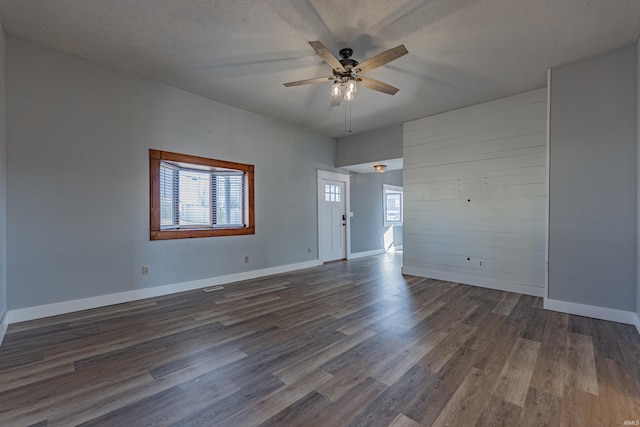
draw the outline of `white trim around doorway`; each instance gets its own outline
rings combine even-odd
[[[324,195],[324,188],[322,185],[322,180],[328,180],[342,182],[345,184],[345,199],[346,221],[345,240],[346,238],[346,259],[351,259],[350,224],[351,219],[350,214],[350,175],[342,173],[322,170],[318,169],[317,172],[317,224],[318,246],[317,251],[319,260],[322,261],[323,257],[321,252],[322,248],[322,237],[320,233],[320,213],[321,199]]]

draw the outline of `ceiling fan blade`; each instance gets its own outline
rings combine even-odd
[[[374,79],[361,76],[358,76],[358,81],[360,85],[370,89],[391,95],[393,95],[399,91],[399,89],[387,84]]]
[[[401,45],[383,52],[375,56],[368,59],[361,63],[357,66],[355,68],[358,73],[363,73],[379,67],[388,63],[408,53],[408,51],[403,44]]]
[[[344,68],[338,60],[320,41],[311,41],[309,43],[313,49],[317,52],[319,56],[335,70],[339,72],[343,72]]]
[[[339,106],[343,98],[344,97],[340,96],[338,97],[331,97],[331,107],[334,107]]]
[[[328,77],[321,77],[303,80],[292,82],[282,84],[286,87],[298,86],[307,84],[320,83],[330,81],[334,79],[333,75]]]

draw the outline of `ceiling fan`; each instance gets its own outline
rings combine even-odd
[[[301,85],[334,81],[331,90],[332,99],[331,106],[338,106],[343,98],[347,101],[353,100],[358,84],[367,88],[391,95],[397,93],[399,89],[374,79],[362,76],[361,74],[379,67],[388,63],[408,53],[404,45],[401,45],[383,52],[368,59],[361,63],[351,58],[354,51],[350,48],[344,48],[339,51],[340,61],[319,41],[310,41],[310,45],[326,63],[333,68],[333,76],[320,77],[292,82],[284,83],[284,87],[300,86]]]

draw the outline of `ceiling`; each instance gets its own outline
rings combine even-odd
[[[545,86],[546,69],[634,43],[640,33],[640,0],[355,0],[347,1],[321,0],[0,0],[0,14],[6,32],[85,58],[148,77],[215,100],[332,137],[345,137],[345,106],[330,108],[330,83],[285,88],[282,83],[332,74],[330,69],[310,47],[308,41],[321,40],[336,56],[340,47],[352,47],[354,59],[361,60],[403,43],[410,53],[366,75],[400,88],[394,97],[362,88],[351,105],[353,134]]]
[[[374,166],[378,164],[382,164],[386,166],[385,171],[399,170],[403,169],[403,158],[397,159],[390,159],[352,165],[344,166],[340,168],[355,172],[363,174],[370,173],[375,173]]]

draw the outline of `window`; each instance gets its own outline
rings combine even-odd
[[[236,235],[255,234],[254,191],[254,166],[156,150],[150,150],[150,200],[151,240],[158,240]]]
[[[337,185],[325,184],[325,201],[337,202],[341,202],[341,190],[340,186]]]
[[[384,218],[384,226],[402,225],[403,217],[403,188],[401,187],[385,184],[383,184],[383,202],[384,206],[383,210]]]

